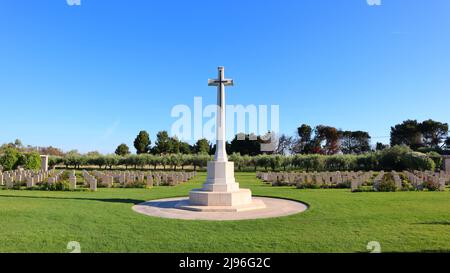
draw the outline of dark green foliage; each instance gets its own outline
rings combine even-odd
[[[443,159],[441,155],[438,153],[433,151],[428,153],[427,154],[427,155],[430,159],[434,161],[436,168],[441,169],[443,169]]]
[[[368,152],[371,150],[370,145],[370,138],[371,138],[368,132],[358,131],[342,131],[341,133],[340,131],[341,145],[341,149],[344,154],[359,154],[363,153]]]
[[[208,140],[206,139],[199,139],[194,146],[194,152],[196,153],[200,153],[209,154],[210,152],[210,145]]]
[[[402,124],[398,124],[391,128],[391,146],[401,145],[405,145],[410,147],[414,149],[421,147],[421,135],[419,123],[415,120],[405,120]]]
[[[275,171],[305,171],[309,172],[318,171],[377,171],[382,170],[389,171],[394,170],[398,171],[409,170],[427,170],[434,171],[436,164],[440,160],[440,156],[434,153],[426,154],[415,152],[405,146],[396,146],[378,152],[374,152],[358,155],[321,155],[317,154],[303,155],[299,154],[290,156],[274,155],[243,156],[237,153],[230,154],[229,159],[235,162],[235,166],[238,170],[245,171],[254,171],[259,169]],[[171,153],[154,155],[150,154],[128,155],[123,157],[115,155],[102,155],[93,157],[83,156],[76,153],[70,153],[63,158],[55,157],[50,157],[50,162],[63,164],[67,167],[79,168],[81,166],[97,166],[101,168],[109,167],[110,168],[121,166],[139,168],[156,168],[161,166],[165,169],[168,167],[175,169],[191,166],[195,169],[205,167],[208,161],[212,160],[212,156],[204,153],[192,154]]]
[[[120,156],[124,156],[129,154],[131,153],[128,146],[125,144],[120,144],[115,151],[115,154]]]
[[[25,153],[20,155],[17,165],[21,166],[25,169],[30,170],[39,170],[41,166],[41,159],[39,154],[35,152],[31,153]]]
[[[155,143],[155,147],[153,149],[153,153],[156,154],[168,154],[173,149],[171,146],[173,143],[170,138],[167,132],[168,131],[162,131],[157,133],[157,139]]]
[[[416,120],[407,120],[400,124],[398,124],[391,128],[391,146],[398,145],[405,145],[411,147],[414,151],[424,147],[439,150],[444,146],[448,135],[448,124],[439,122],[430,119],[424,121],[420,123]]]
[[[48,183],[42,183],[36,186],[35,188],[39,190],[52,191],[69,191],[69,185],[67,181],[58,181],[58,182],[50,184]]]
[[[375,150],[377,151],[381,151],[389,147],[390,146],[385,144],[378,142],[376,144]]]
[[[391,173],[388,173],[384,175],[384,176],[378,187],[378,191],[383,192],[395,192],[397,189],[395,183],[395,182]]]
[[[4,152],[0,159],[0,163],[3,167],[4,171],[7,171],[12,170],[16,168],[18,164],[20,156],[20,154],[18,150],[14,148],[7,148]]]
[[[4,152],[0,159],[0,163],[3,167],[4,171],[7,171],[15,169],[19,166],[23,167],[25,169],[34,170],[38,170],[41,165],[41,161],[40,156],[37,152],[24,153],[20,152],[17,148],[7,148]]]
[[[150,151],[150,147],[151,143],[150,138],[148,132],[144,131],[140,131],[138,135],[134,141],[134,146],[137,152],[137,154],[142,154],[147,153]]]
[[[435,167],[435,164],[433,160],[425,154],[417,152],[413,152],[409,147],[405,146],[395,146],[388,149],[383,150],[380,154],[380,160],[379,170],[388,170],[386,171],[394,170],[398,171],[407,170],[422,170],[420,171],[429,170],[434,171]]]

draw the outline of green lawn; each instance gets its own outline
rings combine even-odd
[[[242,186],[252,188],[254,195],[280,197],[304,201],[310,205],[310,209],[304,213],[281,218],[243,221],[220,222],[189,221],[154,218],[134,213],[131,208],[133,204],[153,199],[187,195],[190,189],[199,187],[206,177],[202,172],[194,181],[177,187],[159,187],[152,189],[101,189],[97,192],[56,192],[0,190],[0,252],[67,252],[66,246],[69,241],[79,241],[83,252],[366,252],[366,244],[371,241],[379,241],[383,252],[450,252],[450,191],[438,192],[352,193],[348,190],[300,190],[288,187],[271,187],[256,180],[254,173],[238,173],[237,178]]]

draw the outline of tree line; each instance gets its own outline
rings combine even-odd
[[[399,171],[408,170],[428,170],[432,171],[442,168],[442,157],[436,153],[430,153],[426,154],[414,151],[407,146],[395,146],[379,151],[356,155],[331,155],[309,154],[282,155],[276,154],[262,154],[253,156],[234,153],[229,155],[229,159],[235,163],[235,167],[240,171],[270,170],[275,171],[344,171],[395,170]],[[63,157],[51,156],[49,162],[51,166],[63,165],[67,168],[82,168],[86,166],[93,166],[106,169],[120,168],[177,170],[189,168],[197,169],[206,167],[208,161],[213,160],[213,156],[206,154],[163,154],[159,155],[145,154],[120,156],[116,155],[82,155],[74,153],[68,153]]]
[[[379,143],[372,147],[370,133],[362,131],[347,131],[324,125],[313,127],[303,123],[297,130],[294,136],[282,135],[278,137],[269,133],[264,136],[257,136],[253,134],[237,134],[226,146],[228,154],[241,165],[249,164],[255,167],[267,167],[264,162],[272,162],[281,160],[280,157],[263,157],[263,155],[282,155],[286,157],[282,160],[287,167],[298,166],[290,163],[296,155],[358,155],[377,158],[380,151],[394,149],[398,146],[402,146],[411,150],[410,152],[421,152],[425,156],[433,159],[438,158],[440,154],[448,154],[450,149],[450,138],[448,134],[448,124],[429,119],[422,122],[415,120],[408,120],[391,127],[390,145]],[[133,143],[137,153],[133,156],[127,144],[120,144],[115,151],[115,155],[103,155],[95,151],[82,155],[75,150],[66,153],[55,147],[40,147],[24,146],[20,140],[0,146],[0,159],[14,163],[0,163],[7,166],[5,169],[16,167],[27,162],[24,156],[19,157],[22,161],[16,160],[14,156],[12,160],[4,156],[7,150],[9,155],[13,154],[12,150],[16,150],[22,154],[47,154],[52,156],[52,163],[78,167],[85,165],[90,165],[102,167],[127,166],[137,167],[146,165],[173,168],[183,167],[189,165],[195,168],[205,166],[207,162],[215,152],[215,146],[206,139],[200,139],[193,145],[179,140],[176,136],[171,136],[165,131],[158,132],[153,146],[148,132],[142,130],[136,137]],[[277,140],[272,152],[261,152],[261,144],[270,143],[274,136]],[[441,163],[434,160],[435,166],[439,167]],[[382,166],[376,164],[372,166]]]

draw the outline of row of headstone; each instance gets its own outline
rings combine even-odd
[[[106,174],[102,172],[98,171],[93,171],[93,174],[101,184],[109,188],[113,187],[114,179],[114,178],[112,175]]]
[[[122,186],[131,185],[138,182],[141,183],[145,183],[148,187],[164,185],[174,186],[189,181],[198,174],[195,172],[128,172],[107,172],[93,171],[91,175],[88,171],[83,170],[82,175],[85,181],[85,185],[95,192],[97,189],[97,182],[107,187],[113,187],[114,182],[120,183]],[[6,186],[6,188],[13,188],[15,184],[19,184],[26,183],[27,188],[31,188],[40,183],[45,183],[54,184],[60,181],[64,171],[62,170],[57,172],[53,169],[49,171],[34,171],[19,169],[20,170],[9,171],[4,173],[0,172],[0,186]],[[69,173],[69,189],[77,189],[77,178],[74,170]]]
[[[103,172],[97,171],[93,171],[93,176],[100,180],[104,185],[108,187],[112,187],[115,182],[119,183],[122,186],[132,185],[136,183],[145,183],[148,187],[164,185],[174,186],[188,181],[196,176],[196,172],[135,172],[127,171],[123,172],[119,171],[107,171]]]
[[[339,186],[345,183],[347,187],[349,182],[352,191],[357,191],[361,186],[373,182],[373,190],[378,191],[383,180],[384,179],[392,179],[395,184],[395,188],[398,190],[403,190],[403,183],[401,173],[394,171],[387,173],[380,171],[377,175],[374,171],[364,172],[361,171],[357,172],[315,172],[311,173],[303,172],[302,173],[288,172],[258,172],[257,177],[265,182],[271,183],[274,186],[296,186],[300,188],[305,184],[313,184],[319,187],[326,186]],[[441,171],[436,173],[428,171],[423,172],[417,171],[411,172],[405,171],[402,173],[415,189],[420,190],[424,190],[424,183],[430,184],[436,189],[444,192],[446,185],[450,183],[450,174]],[[390,178],[385,177],[390,173]]]
[[[432,186],[440,191],[444,191],[446,186],[450,181],[450,175],[444,172],[437,173],[429,172],[430,171],[423,172],[417,171],[411,172],[405,171],[404,173],[407,178],[410,182],[413,187],[417,190],[423,190],[424,188],[424,184],[427,183],[431,184]]]
[[[271,183],[274,186],[279,186],[281,185],[301,187],[305,184],[314,184],[319,187],[324,186],[338,187],[350,184],[352,188],[357,187],[369,181],[373,174],[373,172],[338,172],[315,172],[311,173],[305,172],[300,173],[292,172],[282,172],[278,173],[272,172],[267,173],[261,172],[257,173],[257,177],[265,182]]]
[[[41,170],[37,171],[18,169],[13,171],[9,171],[2,173],[0,171],[0,186],[6,186],[6,188],[13,188],[17,184],[26,183],[27,187],[30,188],[34,187],[36,184],[45,182],[54,174],[54,170],[49,171],[45,171]]]

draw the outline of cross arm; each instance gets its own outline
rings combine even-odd
[[[234,85],[234,81],[231,79],[227,79],[221,80],[223,81],[210,79],[208,81],[208,86],[217,86],[221,83],[225,85],[226,86],[232,86]]]

